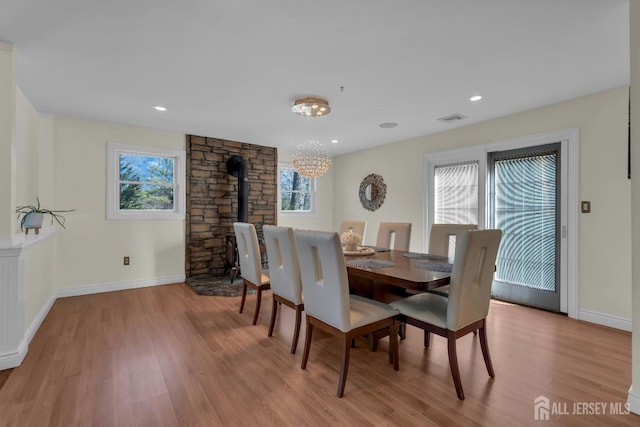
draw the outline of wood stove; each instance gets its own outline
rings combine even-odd
[[[225,276],[229,273],[231,274],[231,281],[232,283],[240,272],[239,256],[237,247],[237,243],[235,233],[228,233],[225,238],[226,255],[225,262],[225,268],[224,272]],[[261,256],[262,269],[268,268],[268,262],[266,250],[266,245],[263,236],[261,232],[257,232],[258,236],[258,240]]]

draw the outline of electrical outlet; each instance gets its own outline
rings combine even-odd
[[[130,257],[128,256],[124,256],[123,264],[126,266],[130,265]]]

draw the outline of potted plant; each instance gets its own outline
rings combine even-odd
[[[31,228],[36,228],[36,232],[41,227],[44,219],[44,215],[47,214],[51,216],[51,223],[52,225],[54,220],[65,229],[65,217],[59,214],[65,212],[70,212],[75,211],[75,209],[69,210],[53,210],[42,208],[38,197],[36,206],[30,205],[19,206],[15,209],[19,219],[22,214],[20,225],[21,230]]]

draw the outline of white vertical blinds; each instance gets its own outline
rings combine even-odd
[[[434,166],[434,223],[459,224],[478,224],[478,161],[468,162]]]

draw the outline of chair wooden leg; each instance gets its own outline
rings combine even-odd
[[[465,399],[462,385],[460,376],[458,363],[457,356],[456,343],[456,339],[453,332],[449,331],[447,336],[448,344],[448,353],[451,373],[456,390],[457,395],[460,400],[464,400]]]
[[[243,284],[242,293],[240,306],[239,313],[242,313],[245,304],[247,291],[247,287],[246,282],[245,284],[243,280]]]
[[[273,298],[272,303],[272,308],[270,321],[268,335],[270,337],[272,336],[275,324],[276,317],[277,313],[278,303],[275,298]]]
[[[424,347],[427,348],[430,346],[430,332],[426,330],[424,330],[424,337],[423,339],[424,343]]]
[[[350,352],[351,346],[350,339],[346,334],[343,339],[343,346],[341,366],[340,373],[340,377],[338,386],[337,397],[341,398],[343,396],[345,387],[349,364]]]
[[[299,337],[300,328],[301,322],[301,318],[302,310],[301,306],[296,306],[295,311],[296,311],[296,315],[294,331],[293,339],[291,349],[291,354],[295,354]]]
[[[311,342],[312,338],[313,326],[310,322],[308,316],[307,319],[306,326],[305,343],[301,366],[302,369],[306,369],[307,362],[308,360]]]
[[[262,290],[258,286],[257,293],[257,298],[255,311],[252,324],[255,325],[257,322],[261,305],[262,294]]]
[[[393,343],[393,327],[389,327],[389,341],[388,356],[388,360],[390,364],[394,364],[394,360]]]
[[[391,327],[390,335],[389,352],[390,363],[393,363],[394,370],[399,370],[399,347],[398,342],[397,323],[394,321]]]
[[[495,375],[488,347],[486,332],[486,325],[483,321],[483,326],[479,330],[479,335],[480,343],[485,363],[488,373],[491,378],[495,378]]]
[[[377,351],[378,341],[374,335],[373,333],[369,334],[368,335],[368,342],[369,348],[371,352],[375,352]]]

